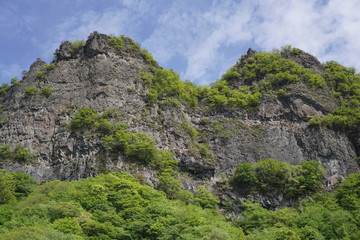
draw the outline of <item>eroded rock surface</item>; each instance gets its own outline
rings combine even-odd
[[[0,167],[15,171],[26,172],[39,181],[59,179],[73,180],[93,176],[100,173],[103,167],[110,170],[122,170],[144,175],[151,185],[156,185],[156,180],[153,170],[142,167],[135,169],[128,165],[121,156],[115,161],[101,162],[99,155],[101,148],[101,138],[97,136],[88,137],[77,133],[72,133],[66,125],[70,122],[72,114],[79,108],[90,107],[100,112],[108,108],[115,109],[120,113],[122,121],[129,125],[132,132],[146,132],[154,138],[159,148],[175,152],[181,170],[189,175],[183,179],[185,188],[192,189],[197,185],[207,183],[211,189],[220,180],[222,175],[229,175],[238,164],[244,162],[255,162],[260,159],[273,158],[293,164],[298,164],[305,159],[312,159],[320,161],[326,169],[326,185],[335,185],[342,178],[360,169],[356,161],[358,157],[354,143],[344,134],[329,129],[308,127],[307,118],[317,115],[324,115],[334,110],[338,104],[325,94],[321,96],[308,91],[300,84],[288,95],[278,99],[265,97],[257,110],[250,111],[214,112],[192,111],[181,105],[175,109],[159,110],[158,104],[149,109],[146,105],[146,85],[141,78],[141,73],[149,68],[149,64],[139,52],[120,51],[109,45],[109,37],[98,33],[93,33],[82,47],[74,51],[69,42],[64,42],[59,49],[55,69],[45,70],[46,64],[39,60],[32,65],[27,76],[20,85],[13,86],[7,94],[2,97],[2,116],[7,120],[0,125],[0,145],[8,144],[12,146],[22,145],[37,153],[37,162],[33,164],[2,163]],[[209,163],[191,153],[191,139],[180,127],[184,120],[189,121],[192,126],[206,137],[201,141],[208,144],[217,159],[216,163]],[[317,60],[311,56],[302,52],[287,57],[308,68],[313,68],[319,72],[323,71]],[[25,96],[25,89],[31,86],[41,87],[50,86],[53,92],[48,98],[38,94],[34,96]],[[39,71],[46,71],[46,77],[36,76]]]

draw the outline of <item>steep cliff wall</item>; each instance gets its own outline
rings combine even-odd
[[[67,125],[78,108],[90,107],[100,112],[110,109],[117,111],[117,118],[127,124],[132,132],[144,132],[150,135],[161,149],[173,151],[181,169],[185,174],[180,176],[186,188],[193,189],[199,184],[206,184],[210,187],[227,177],[240,162],[255,162],[260,159],[273,158],[293,164],[298,164],[305,159],[319,160],[326,170],[326,184],[331,186],[350,173],[358,171],[356,146],[345,133],[324,128],[316,128],[308,126],[308,119],[316,115],[321,116],[333,111],[338,105],[337,101],[328,94],[326,90],[315,90],[308,87],[303,83],[297,83],[288,87],[287,94],[276,96],[269,94],[261,95],[261,103],[255,108],[247,109],[207,109],[208,102],[200,100],[199,107],[192,108],[182,103],[172,104],[156,103],[149,105],[147,91],[149,87],[142,77],[150,68],[161,69],[157,64],[149,60],[130,39],[123,38],[121,43],[115,41],[109,36],[93,33],[84,45],[75,49],[70,42],[63,42],[57,53],[57,60],[48,65],[40,60],[35,62],[19,85],[13,85],[9,91],[1,97],[2,113],[3,119],[0,130],[0,145],[25,146],[37,154],[36,162],[23,164],[12,162],[1,162],[0,167],[15,171],[26,172],[36,179],[42,181],[57,179],[72,180],[96,175],[105,170],[122,170],[143,175],[152,184],[157,184],[153,169],[129,164],[121,154],[114,160],[104,161],[102,141],[100,134],[88,135],[71,131]],[[318,72],[324,71],[321,65],[308,55],[284,55],[307,68],[313,68]],[[199,145],[210,147],[208,157],[199,150]],[[25,93],[29,87],[36,87],[39,92],[35,94]],[[52,89],[51,96],[41,93],[45,86]],[[194,129],[200,134],[195,138],[185,129]],[[240,81],[232,84],[237,86],[244,84]]]

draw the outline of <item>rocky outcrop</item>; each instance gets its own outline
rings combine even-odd
[[[286,49],[281,52],[281,55],[285,58],[289,59],[301,65],[306,68],[312,69],[317,73],[324,73],[325,69],[323,65],[319,62],[317,58],[299,49],[293,48],[295,49],[290,50],[286,50]]]
[[[355,146],[345,134],[322,128],[308,127],[307,120],[310,116],[327,114],[337,107],[337,102],[325,94],[317,94],[300,83],[293,86],[288,95],[278,98],[264,97],[258,110],[246,111],[239,110],[228,112],[205,111],[201,109],[191,111],[185,106],[162,108],[156,104],[150,108],[146,105],[146,94],[147,86],[141,78],[141,73],[148,71],[150,65],[141,53],[125,48],[121,50],[109,44],[110,37],[94,32],[82,47],[74,50],[69,42],[62,43],[57,53],[57,60],[51,68],[45,63],[39,60],[31,66],[27,77],[18,85],[14,85],[6,95],[2,96],[3,109],[1,114],[8,120],[1,125],[0,134],[0,145],[8,144],[12,146],[22,145],[37,153],[37,160],[36,164],[0,163],[1,168],[28,173],[36,179],[42,181],[57,179],[72,180],[93,176],[105,170],[122,170],[144,175],[151,185],[156,185],[154,170],[142,167],[136,168],[127,164],[122,155],[115,161],[103,161],[101,153],[101,136],[88,136],[71,132],[67,126],[76,110],[85,107],[91,107],[101,112],[108,108],[115,109],[118,113],[118,118],[129,125],[132,132],[146,132],[154,138],[159,148],[175,152],[181,170],[188,175],[183,180],[187,189],[194,189],[196,185],[205,183],[212,189],[225,176],[229,176],[234,168],[241,162],[255,162],[260,159],[273,158],[293,164],[298,164],[304,159],[314,159],[320,161],[326,169],[326,185],[333,185],[348,174],[360,170],[356,160],[358,156]],[[193,141],[181,128],[182,121],[187,121],[203,135],[200,143],[207,143],[215,156],[216,162],[207,162],[191,151]],[[323,71],[322,67],[315,58],[307,54],[300,52],[286,57],[296,62],[319,72]],[[31,96],[24,93],[31,85],[41,89],[46,86],[52,88],[52,93],[48,98],[40,93]],[[45,71],[45,76],[39,76],[38,71]],[[132,44],[126,40],[124,44]]]

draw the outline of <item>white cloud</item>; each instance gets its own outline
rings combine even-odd
[[[246,24],[251,16],[251,3],[239,5],[234,1],[215,1],[207,7],[190,8],[186,1],[174,1],[172,7],[163,15],[159,17],[158,26],[151,36],[143,44],[149,49],[160,63],[166,63],[178,56],[184,57],[187,61],[187,66],[182,73],[184,78],[190,79],[199,83],[208,83],[215,80],[213,76],[214,69],[222,70],[226,58],[219,57],[223,54],[219,52],[219,48],[224,45],[228,45],[251,40],[251,35],[247,28]]]
[[[14,64],[9,65],[1,64],[0,65],[0,82],[4,82],[9,83],[11,79],[11,78],[16,77],[19,79],[21,79],[21,76],[19,76],[19,73],[23,70],[20,65]]]
[[[39,44],[38,45],[42,50],[44,56],[48,56],[49,52],[53,52],[59,45],[63,41],[68,40],[72,41],[81,39],[86,40],[90,33],[97,31],[101,33],[118,35],[123,34],[131,37],[138,36],[144,26],[144,18],[148,18],[154,11],[154,7],[150,5],[148,1],[142,0],[137,0],[131,1],[127,0],[123,0],[122,4],[114,4],[114,6],[103,9],[99,9],[99,11],[89,10],[84,11],[75,16],[66,19],[49,31],[48,35],[51,36],[47,42]]]
[[[194,78],[201,83],[215,80],[217,79],[207,79],[201,80],[202,77],[206,76],[208,71],[221,64],[224,59],[217,57],[222,54],[218,49],[223,45],[235,44],[238,43],[239,45],[243,42],[251,40],[251,35],[249,30],[247,24],[251,16],[251,5],[238,5],[235,3],[230,3],[225,9],[218,6],[218,4],[214,4],[210,10],[204,14],[202,21],[209,22],[213,19],[213,24],[207,27],[213,29],[211,33],[201,36],[203,41],[199,41],[192,46],[186,54],[188,59],[188,67],[185,76]],[[228,11],[228,9],[232,9],[232,11]]]
[[[319,57],[321,61],[330,60],[337,60],[344,64],[360,67],[360,42],[358,41],[360,34],[358,30],[360,26],[360,15],[358,15],[360,8],[360,1],[349,1],[331,0],[323,5],[316,4],[316,1],[308,0],[299,1],[295,0],[277,1],[273,0],[261,3],[256,11],[253,21],[254,31],[254,41],[260,46],[267,50],[287,44],[293,45],[311,53]]]
[[[93,31],[117,35],[122,34],[132,37],[153,53],[155,58],[161,65],[178,70],[184,79],[188,79],[204,84],[215,80],[222,74],[244,53],[248,47],[254,47],[260,50],[268,50],[288,44],[302,49],[318,57],[321,61],[336,60],[345,65],[360,68],[360,28],[360,1],[352,0],[331,0],[327,1],[321,0],[241,0],[217,0],[209,1],[175,0],[171,1],[161,0],[151,2],[144,0],[124,0],[116,1],[104,8],[96,10],[89,8],[85,8],[76,15],[66,19],[48,31],[44,42],[38,37],[32,37],[30,41],[44,51],[41,57],[50,56],[59,45],[61,41],[70,40],[85,39]],[[220,52],[225,48],[233,48],[240,52]],[[179,68],[170,65],[179,62],[186,67]],[[33,20],[25,18],[24,22]]]
[[[129,17],[128,10],[124,9],[119,11],[115,11],[111,10],[102,12],[87,11],[77,16],[72,17],[67,19],[63,22],[57,26],[52,29],[49,34],[51,37],[48,41],[37,45],[41,48],[43,52],[43,56],[47,56],[57,48],[62,41],[68,40],[72,41],[79,40],[86,40],[90,33],[97,31],[108,34],[117,34],[123,31],[126,26],[126,21]]]

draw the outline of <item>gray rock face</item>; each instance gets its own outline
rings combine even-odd
[[[291,60],[305,67],[305,68],[309,68],[315,70],[315,72],[319,73],[323,73],[325,70],[324,66],[319,62],[317,58],[299,49],[295,49],[293,50],[286,50],[282,52],[282,56]]]
[[[291,94],[280,99],[264,98],[258,110],[250,112],[239,111],[233,112],[213,112],[191,111],[184,106],[159,110],[158,104],[150,109],[146,107],[146,86],[140,76],[142,71],[147,71],[149,64],[140,54],[124,51],[120,52],[109,44],[109,36],[93,33],[84,46],[74,52],[71,48],[71,43],[65,41],[60,47],[55,68],[46,70],[45,62],[37,61],[31,67],[28,75],[20,85],[13,86],[1,100],[3,105],[2,116],[8,119],[0,127],[0,146],[6,144],[13,146],[22,145],[38,153],[37,164],[25,165],[0,163],[1,168],[28,173],[39,181],[59,179],[74,180],[96,175],[104,168],[111,170],[123,170],[136,174],[143,174],[152,186],[157,184],[154,171],[143,167],[135,168],[126,163],[123,156],[119,156],[117,160],[104,163],[100,157],[101,148],[101,136],[88,136],[70,132],[66,125],[71,119],[72,114],[79,108],[90,107],[100,111],[110,108],[119,111],[121,120],[129,125],[132,132],[146,132],[154,138],[159,148],[174,152],[181,169],[189,175],[184,181],[186,187],[191,190],[197,185],[206,182],[210,189],[225,175],[229,176],[234,168],[241,162],[255,162],[260,159],[273,158],[293,164],[298,164],[305,159],[312,159],[320,161],[326,169],[326,185],[333,185],[348,174],[360,170],[356,161],[358,157],[355,146],[346,135],[327,129],[320,129],[308,127],[306,119],[311,116],[326,114],[334,109],[337,103],[325,96],[320,97],[301,90],[301,83]],[[192,140],[181,128],[181,124],[185,119],[206,137],[201,141],[207,143],[217,158],[217,162],[212,165],[191,152]],[[53,91],[49,98],[39,94],[31,96],[25,96],[25,89],[33,85],[40,89],[48,85]],[[36,73],[40,71],[46,71],[46,76],[41,78]],[[309,58],[304,64],[315,60]]]

